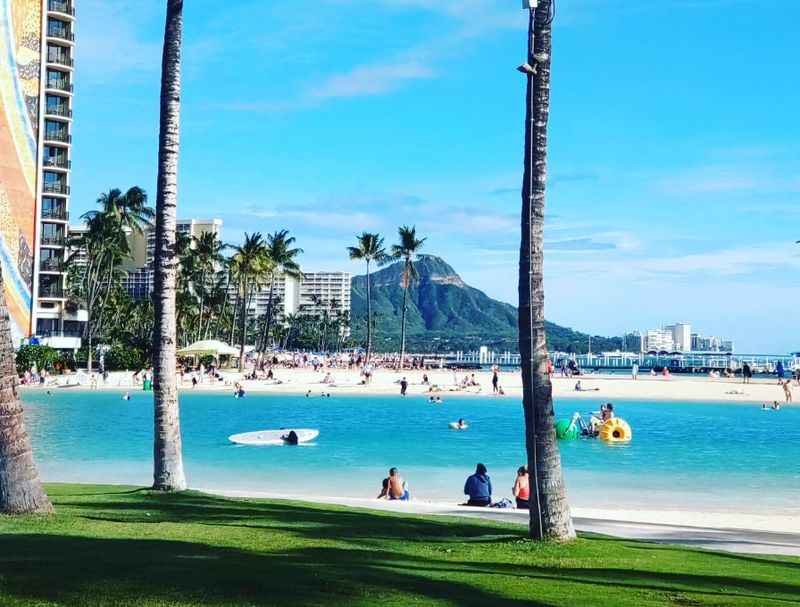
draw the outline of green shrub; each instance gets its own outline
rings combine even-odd
[[[17,371],[20,375],[31,369],[35,364],[38,371],[45,370],[52,373],[55,369],[55,365],[59,360],[59,353],[51,347],[40,345],[24,345],[17,351],[16,358]]]
[[[138,370],[147,366],[142,351],[137,348],[123,345],[119,343],[115,343],[105,355],[105,369],[109,371],[132,370]]]

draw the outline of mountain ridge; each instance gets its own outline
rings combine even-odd
[[[518,348],[517,321],[517,309],[510,304],[493,299],[478,289],[467,284],[444,259],[433,255],[421,255],[414,264],[420,279],[409,287],[407,318],[407,351],[438,352],[460,350],[473,350],[483,345],[495,350],[516,352]],[[396,262],[371,274],[372,301],[374,317],[373,348],[377,351],[395,351],[399,350],[400,322],[403,293],[402,282],[403,262]],[[571,352],[584,352],[588,350],[589,335],[547,321],[548,343],[549,349]],[[357,342],[363,342],[366,331],[366,274],[353,277],[351,292],[352,299],[351,326],[353,337]],[[618,348],[621,339],[592,336],[592,343],[597,350]]]

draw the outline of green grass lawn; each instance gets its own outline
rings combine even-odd
[[[546,605],[784,605],[800,601],[800,560],[714,553],[682,548],[586,536],[568,546],[530,543],[520,527],[433,517],[416,517],[279,501],[230,500],[194,493],[163,495],[120,487],[51,485],[47,487],[58,513],[52,517],[0,518],[0,606],[92,605],[227,605],[438,605],[497,606]]]

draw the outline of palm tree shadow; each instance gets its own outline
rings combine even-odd
[[[58,535],[0,535],[0,552],[8,556],[1,560],[4,582],[0,598],[82,605],[128,603],[133,596],[141,603],[149,601],[161,605],[185,604],[224,605],[341,605],[374,597],[375,601],[412,595],[417,600],[445,601],[468,607],[491,605],[514,607],[545,605],[535,601],[511,598],[490,592],[468,583],[436,579],[439,563],[435,560],[372,550],[323,548],[287,550],[277,553],[247,551],[180,541],[93,538]]]

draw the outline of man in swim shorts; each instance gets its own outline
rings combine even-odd
[[[389,500],[409,501],[409,493],[406,482],[404,480],[400,475],[396,467],[394,467],[389,470],[388,484],[388,492],[387,496]]]

